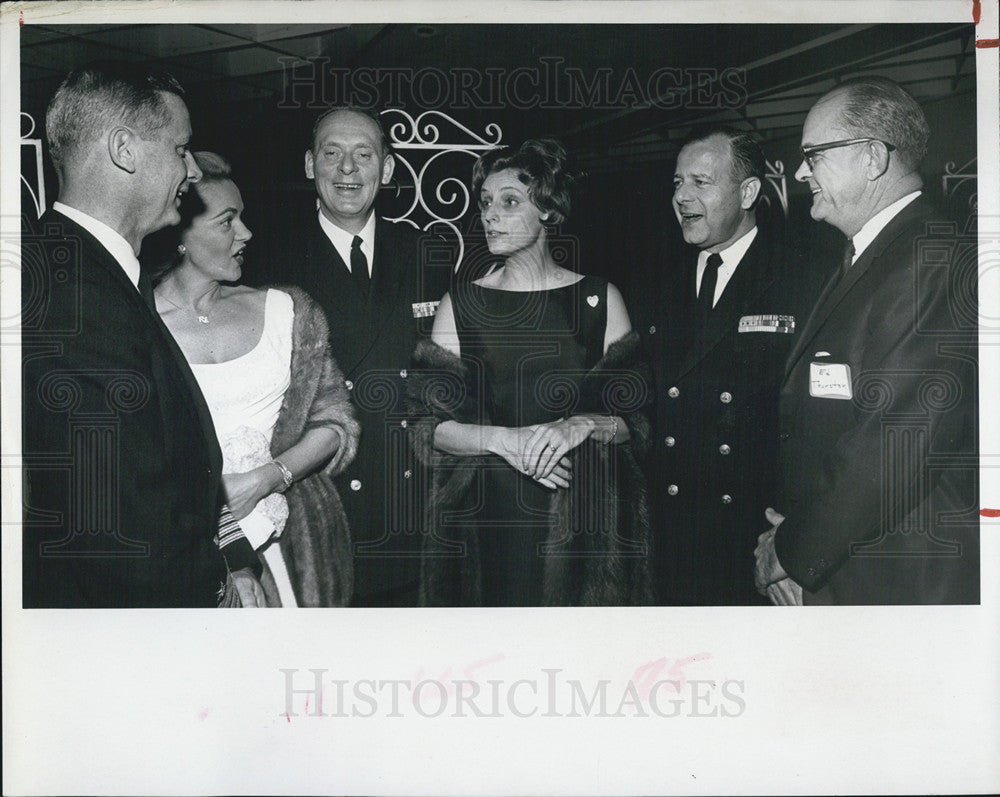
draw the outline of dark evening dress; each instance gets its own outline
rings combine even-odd
[[[466,282],[453,292],[453,306],[463,361],[468,365],[479,403],[492,426],[520,427],[559,420],[577,412],[580,381],[601,360],[607,319],[607,281],[587,275],[576,283],[544,291],[518,292],[490,289]],[[543,546],[548,531],[551,491],[496,457],[482,478],[482,499],[478,504],[474,521],[479,530],[483,599],[485,606],[538,606],[543,602]]]

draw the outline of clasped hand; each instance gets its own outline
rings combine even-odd
[[[595,424],[591,419],[583,416],[572,417],[549,423],[510,429],[500,454],[512,467],[551,489],[568,487],[572,476],[572,464],[567,454],[586,440],[594,430]]]
[[[759,535],[758,544],[755,550],[755,584],[759,593],[768,597],[774,605],[803,605],[802,588],[789,577],[777,558],[774,539],[778,528],[785,518],[769,506],[765,513],[766,521],[772,524],[771,528]]]

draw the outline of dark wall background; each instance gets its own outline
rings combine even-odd
[[[274,232],[298,224],[315,200],[302,167],[313,119],[326,105],[346,99],[325,70],[346,74],[431,67],[448,76],[455,67],[484,76],[490,69],[508,77],[517,69],[571,68],[590,82],[605,74],[611,93],[520,103],[503,93],[457,108],[439,107],[480,134],[491,122],[503,129],[503,142],[516,144],[526,136],[554,135],[566,141],[587,176],[576,191],[572,216],[559,232],[568,265],[610,278],[631,295],[639,295],[660,268],[667,268],[680,240],[670,204],[672,174],[679,143],[693,125],[712,119],[756,129],[768,160],[784,164],[790,207],[785,232],[793,244],[806,251],[830,237],[830,229],[808,219],[809,192],[794,181],[802,119],[815,98],[845,77],[863,73],[884,74],[904,82],[923,105],[934,135],[924,169],[927,194],[941,201],[941,176],[949,162],[958,169],[976,156],[974,59],[970,60],[972,26],[933,25],[832,26],[828,25],[575,26],[569,25],[342,26],[328,31],[288,26],[287,39],[262,46],[255,26],[147,26],[141,31],[87,31],[74,26],[31,28],[22,32],[22,107],[42,125],[45,105],[68,68],[95,57],[121,57],[173,70],[186,86],[195,133],[194,148],[214,150],[231,158],[247,205],[246,219],[258,237],[245,267],[251,280],[282,254],[269,244]],[[628,95],[629,73],[642,79],[667,66],[693,81],[667,108],[641,106],[650,97]],[[381,90],[361,98],[401,107],[415,116],[427,108],[413,92]],[[277,62],[282,41],[300,44],[307,35],[316,55],[291,69]],[[458,224],[467,234],[466,262],[482,265],[475,213],[470,210]],[[209,53],[198,52],[199,39],[226,34],[243,43]],[[969,216],[968,193],[943,204],[963,225]],[[473,160],[465,155],[451,161],[452,175],[467,184]],[[383,213],[393,205],[392,188],[379,199]],[[48,165],[49,204],[55,197],[55,177]],[[253,55],[263,65],[259,74],[243,63]]]

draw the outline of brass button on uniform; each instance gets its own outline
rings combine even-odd
[[[721,500],[724,505],[728,505],[732,503],[733,499],[732,498],[729,494],[724,494],[721,499]]]
[[[731,402],[733,397],[732,394],[727,391],[720,394],[720,401],[727,404]]]
[[[667,392],[669,397],[673,398],[677,398],[680,393],[679,389],[675,386],[670,388],[669,388]]]
[[[726,444],[722,444],[719,448],[720,454],[724,455],[728,455],[732,452],[730,446]]]
[[[655,334],[656,330],[656,327],[653,325],[652,324],[649,328],[649,334]]]
[[[675,484],[670,484],[667,489],[668,494],[673,496],[678,494],[679,490],[678,486]]]
[[[359,491],[362,486],[361,480],[355,479],[350,482],[350,489],[353,491]]]
[[[675,444],[675,438],[671,436],[667,436],[664,441],[666,446],[669,447],[673,447]]]
[[[345,380],[345,385],[347,389],[349,391],[353,389],[354,385],[352,381],[350,380]]]

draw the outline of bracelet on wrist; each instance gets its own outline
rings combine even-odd
[[[281,474],[283,484],[278,490],[278,492],[283,493],[294,483],[294,478],[290,470],[283,464],[279,461],[275,459],[271,464],[275,465],[279,470]]]

